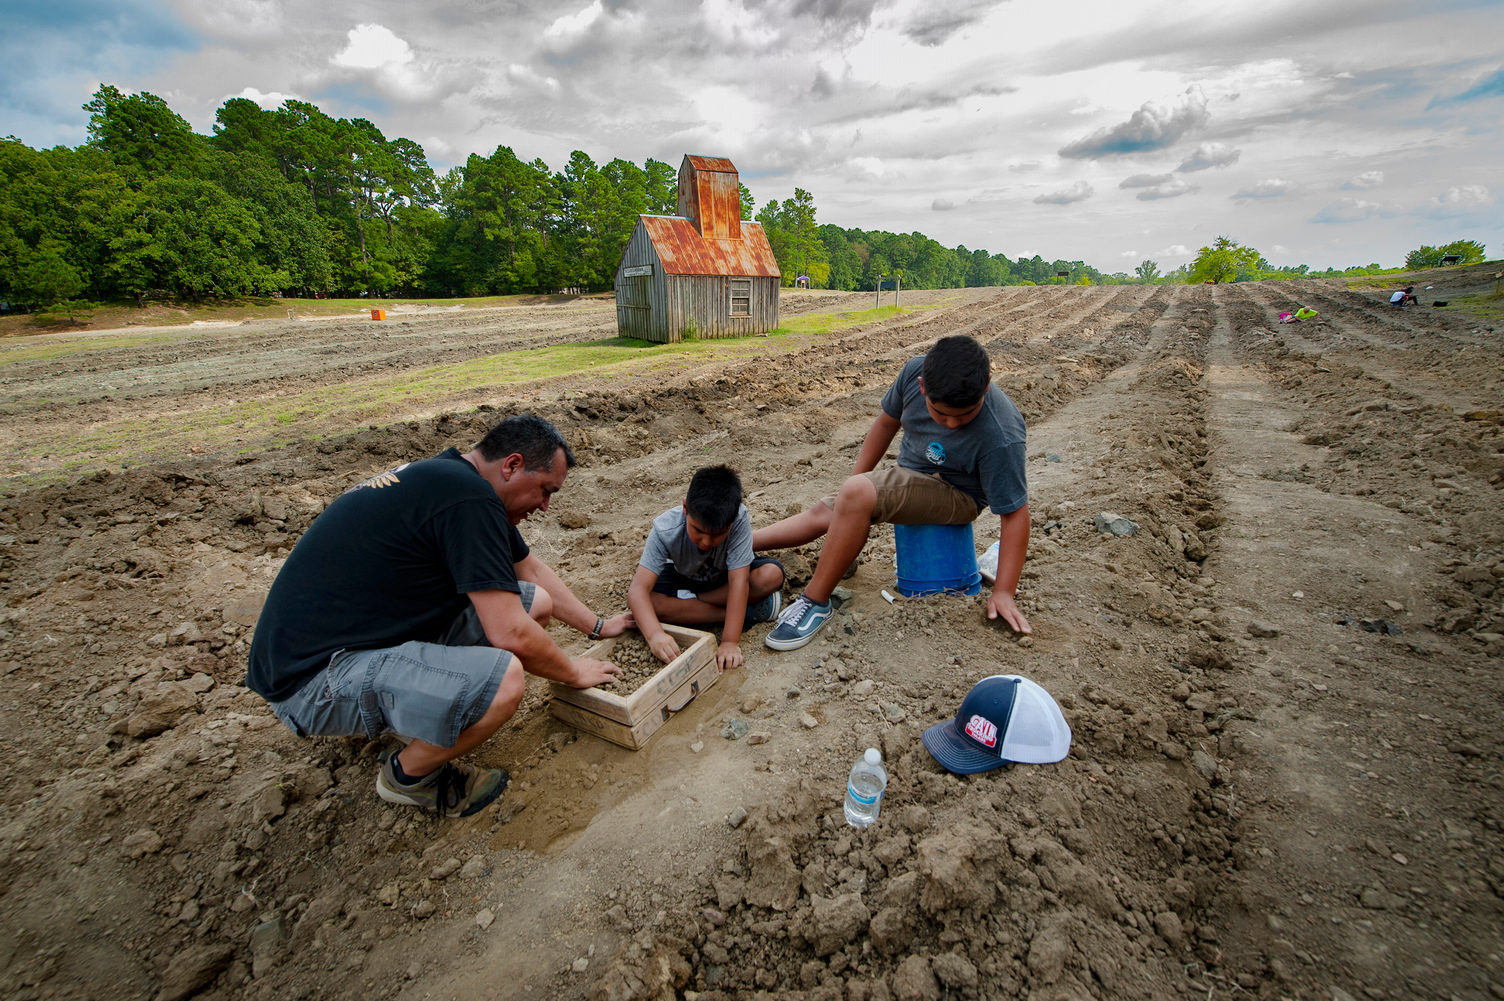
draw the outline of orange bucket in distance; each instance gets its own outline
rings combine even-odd
[[[371,319],[376,320],[386,320],[386,311],[382,309],[371,309]]]

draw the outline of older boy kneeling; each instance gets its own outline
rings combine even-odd
[[[738,644],[744,627],[776,617],[780,609],[784,573],[782,565],[772,558],[754,556],[749,511],[742,502],[742,486],[736,473],[725,465],[701,468],[693,475],[684,503],[655,517],[627,599],[639,629],[655,656],[666,664],[680,653],[677,642],[662,629],[661,622],[689,625],[723,623],[722,639],[716,653],[717,671],[740,667],[744,659]]]
[[[872,523],[963,525],[977,519],[985,505],[1001,518],[997,579],[987,605],[989,619],[1001,618],[1018,633],[1031,633],[1031,626],[1013,601],[1027,549],[1030,529],[1025,464],[1026,427],[1022,417],[1008,396],[991,383],[989,355],[972,337],[959,335],[940,339],[927,354],[909,360],[882,400],[882,409],[868,433],[848,479],[839,490],[802,513],[760,529],[752,537],[755,552],[799,546],[825,535],[817,569],[801,595],[790,604],[764,642],[774,650],[793,650],[810,643],[832,613],[831,592],[864,547]],[[904,431],[896,468],[874,470],[900,428]]]

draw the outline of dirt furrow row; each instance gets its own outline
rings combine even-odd
[[[1220,582],[1212,623],[1247,627],[1239,680],[1261,711],[1234,739],[1234,750],[1257,765],[1244,771],[1247,828],[1258,831],[1265,850],[1252,859],[1249,882],[1230,918],[1234,936],[1282,988],[1373,996],[1481,996],[1496,973],[1498,886],[1489,882],[1489,832],[1497,830],[1500,785],[1468,757],[1497,742],[1498,703],[1486,650],[1442,637],[1450,622],[1431,597],[1428,578],[1463,561],[1450,556],[1467,532],[1386,496],[1383,507],[1341,488],[1358,464],[1340,463],[1332,479],[1325,477],[1327,443],[1299,433],[1314,423],[1371,412],[1345,405],[1389,384],[1365,386],[1358,370],[1323,371],[1283,349],[1235,290],[1227,290],[1227,322],[1214,341],[1208,377],[1214,481],[1223,500],[1221,542],[1206,565]],[[1344,451],[1371,463],[1374,437]],[[1390,427],[1386,436],[1402,447],[1415,430]],[[1457,713],[1459,697],[1476,711]]]

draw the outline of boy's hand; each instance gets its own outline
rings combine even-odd
[[[646,638],[648,645],[652,653],[663,663],[669,663],[681,653],[680,649],[674,638],[665,632],[661,632],[655,637]]]
[[[744,662],[744,658],[738,643],[730,642],[723,642],[718,646],[715,656],[718,673],[722,673],[726,670],[740,668]]]
[[[611,662],[585,658],[571,658],[577,673],[576,679],[570,683],[572,687],[583,689],[616,681],[621,672],[620,668]]]
[[[634,616],[629,612],[625,612],[604,620],[600,634],[601,638],[608,638],[618,636],[636,625]]]
[[[994,590],[989,598],[987,605],[987,614],[989,619],[996,619],[1000,617],[1017,633],[1027,635],[1032,634],[1032,629],[1027,619],[1018,608],[1013,596],[999,590]]]

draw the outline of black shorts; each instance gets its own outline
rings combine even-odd
[[[700,594],[715,590],[728,582],[728,576],[724,571],[715,578],[708,581],[694,580],[682,574],[670,562],[659,574],[653,588],[654,592],[676,597],[680,589]],[[781,571],[785,570],[780,562],[770,557],[755,557],[748,570],[771,564],[778,566]]]

